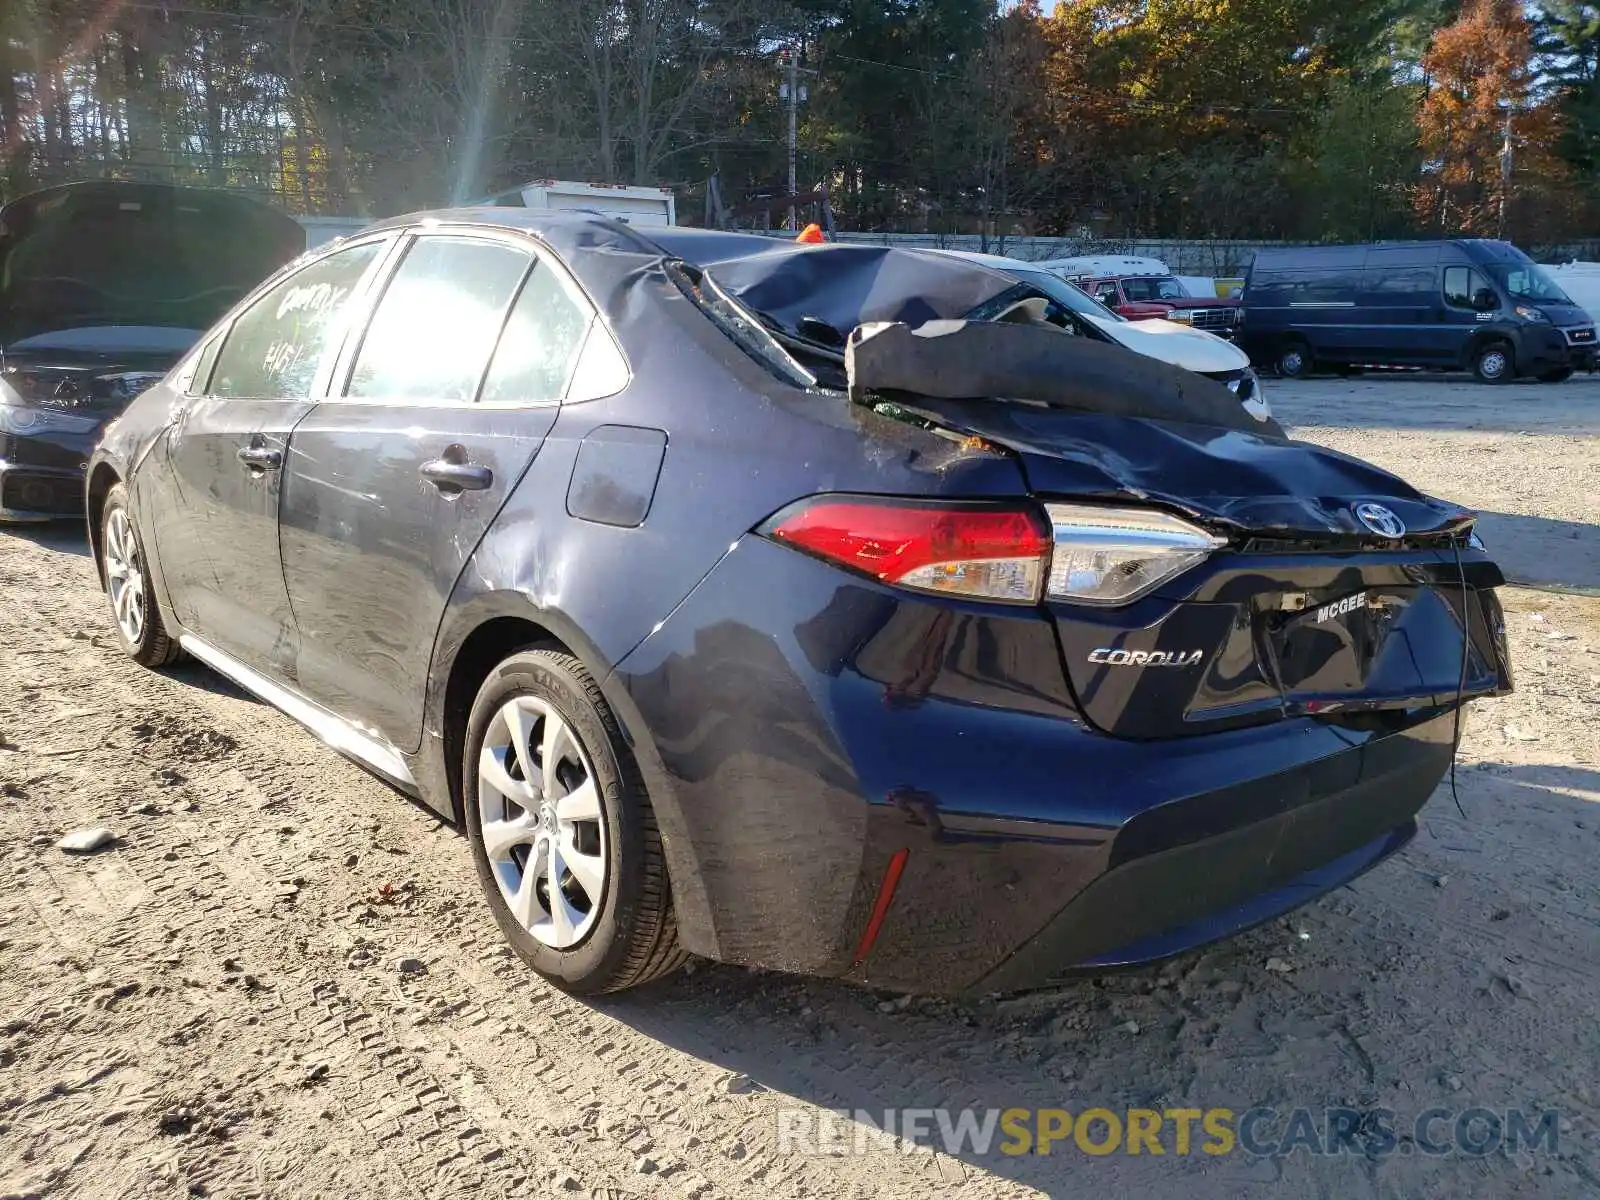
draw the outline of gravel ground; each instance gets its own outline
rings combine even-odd
[[[120,656],[77,529],[0,533],[0,1197],[275,1196],[923,1197],[1106,1196],[1546,1197],[1600,1193],[1599,1029],[1600,953],[1600,600],[1517,589],[1506,593],[1520,691],[1469,712],[1456,807],[1446,786],[1428,806],[1422,836],[1398,859],[1287,920],[1158,969],[995,1004],[895,1003],[833,984],[706,966],[648,993],[588,1006],[547,988],[508,956],[478,898],[465,842],[284,719],[197,667],[147,674]],[[1595,384],[1523,389],[1364,379],[1274,387],[1277,408],[1308,435],[1401,468],[1428,490],[1495,510],[1507,536],[1490,536],[1523,577],[1595,586]],[[1089,1156],[1066,1144],[1050,1157],[935,1153],[803,1154],[779,1146],[782,1111],[964,1107],[1391,1108],[1401,1127],[1426,1109],[1560,1110],[1559,1148],[1468,1156],[1222,1156]],[[117,840],[96,853],[70,856],[54,846],[65,832],[104,824]]]

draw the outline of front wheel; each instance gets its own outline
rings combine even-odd
[[[1480,347],[1475,356],[1473,369],[1476,377],[1480,382],[1488,384],[1502,384],[1510,382],[1514,378],[1515,370],[1511,347],[1504,342],[1493,342]]]
[[[1573,368],[1567,367],[1545,372],[1537,376],[1539,382],[1552,384],[1564,382],[1572,377],[1575,372]]]
[[[660,833],[625,739],[599,688],[575,657],[553,650],[529,650],[504,660],[482,685],[469,717],[463,766],[466,825],[477,872],[498,926],[521,958],[554,984],[576,994],[603,994],[638,986],[675,971],[688,957],[680,950]]]
[[[102,514],[100,545],[101,566],[119,640],[126,654],[141,665],[153,668],[170,664],[180,655],[179,645],[166,631],[156,600],[141,539],[129,507],[126,488],[118,483],[108,492]]]
[[[1276,363],[1277,375],[1287,379],[1299,378],[1310,372],[1312,364],[1308,346],[1302,342],[1296,341],[1288,344],[1282,349]]]

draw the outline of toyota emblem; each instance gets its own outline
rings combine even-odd
[[[1369,531],[1380,536],[1391,539],[1400,539],[1406,534],[1406,526],[1396,514],[1386,507],[1375,503],[1363,503],[1355,507],[1354,511],[1357,518]]]

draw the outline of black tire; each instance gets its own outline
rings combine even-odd
[[[1554,384],[1565,382],[1572,377],[1575,372],[1574,368],[1568,367],[1545,372],[1537,376],[1538,382]]]
[[[1276,373],[1281,377],[1287,379],[1300,378],[1310,373],[1314,366],[1308,345],[1302,341],[1296,340],[1283,344],[1275,364]]]
[[[1474,354],[1473,373],[1479,382],[1492,385],[1512,383],[1516,376],[1513,348],[1505,341],[1489,341],[1478,347]]]
[[[574,657],[557,650],[527,650],[505,659],[492,671],[480,689],[469,716],[462,770],[465,821],[479,880],[497,924],[517,954],[544,978],[573,995],[599,995],[640,986],[676,971],[689,957],[679,946],[669,878],[657,824],[635,764],[615,718],[592,677]],[[606,879],[601,911],[585,937],[567,950],[556,949],[538,940],[517,921],[501,892],[484,845],[477,764],[492,720],[509,700],[522,695],[535,696],[556,710],[576,737],[592,769],[605,825]]]
[[[143,609],[143,618],[136,637],[130,635],[117,614],[116,592],[109,562],[111,529],[118,517],[126,521],[127,537],[131,539],[141,565],[146,566],[148,561],[139,530],[129,507],[126,488],[119,482],[108,491],[102,511],[99,538],[100,566],[106,577],[106,594],[112,606],[113,624],[119,642],[127,655],[142,666],[153,669],[166,666],[178,659],[181,653],[178,643],[167,631],[155,596],[153,581],[147,569],[141,569],[138,589]]]

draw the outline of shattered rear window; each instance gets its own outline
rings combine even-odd
[[[666,268],[670,277],[742,350],[785,382],[796,387],[808,389],[816,387],[817,379],[794,359],[759,321],[722,290],[708,274],[681,262],[672,262]]]

